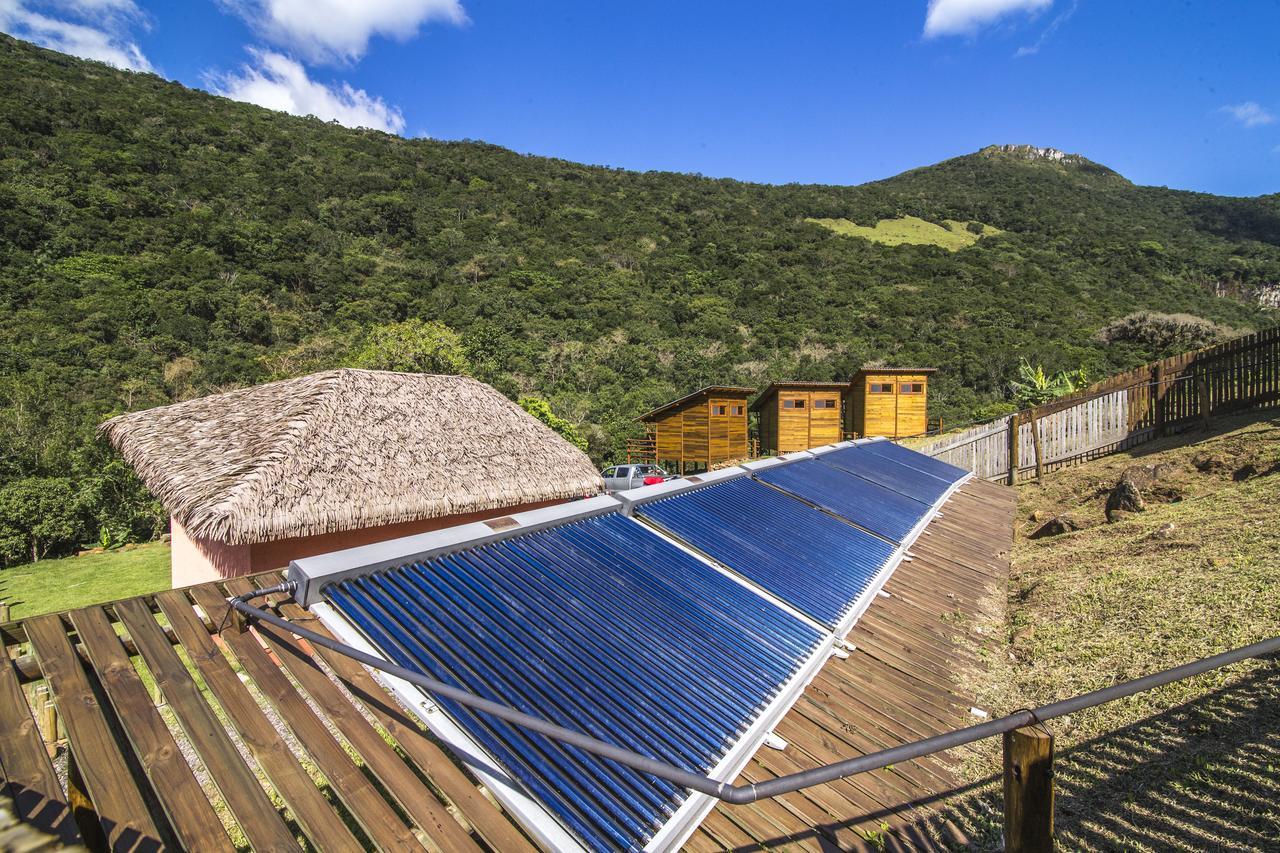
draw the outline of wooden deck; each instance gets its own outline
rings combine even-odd
[[[464,769],[357,663],[267,627],[241,633],[232,621],[219,633],[227,596],[279,582],[276,573],[210,584],[30,619],[0,627],[6,655],[0,670],[0,773],[17,817],[66,841],[119,850],[299,849],[304,842],[316,849],[532,850],[531,842]],[[979,662],[963,641],[957,617],[980,614],[1006,578],[1013,498],[1004,487],[974,482],[960,490],[916,545],[914,562],[903,564],[849,638],[859,648],[845,661],[831,660],[776,731],[791,744],[784,750],[761,749],[741,778],[754,781],[900,743],[973,721],[954,674]],[[888,849],[926,848],[927,800],[954,785],[945,759],[929,759],[746,807],[718,806],[688,844],[693,849],[877,847],[866,839],[883,835]],[[281,614],[316,631],[326,630],[308,613],[288,599],[272,602]],[[42,701],[33,701],[27,682],[42,682],[56,707],[58,723],[50,732]]]
[[[1015,498],[1013,490],[974,479],[959,490],[912,548],[913,562],[903,563],[847,638],[857,647],[846,660],[831,659],[775,731],[789,744],[783,751],[762,747],[736,782],[756,782],[898,745],[982,721],[969,713],[976,703],[960,687],[962,673],[982,670],[975,636],[969,629],[976,617],[998,614],[1004,605]],[[959,831],[936,818],[928,806],[957,787],[948,756],[942,755],[899,764],[887,769],[745,806],[718,805],[687,845],[691,850],[937,850],[935,837],[962,847]]]
[[[0,668],[0,769],[17,817],[69,842],[79,839],[96,850],[231,850],[246,843],[256,850],[299,850],[304,840],[316,849],[534,850],[522,832],[360,665],[271,630],[241,633],[232,622],[218,635],[206,614],[223,619],[226,595],[279,581],[270,574],[219,585],[211,584],[11,623],[4,628],[5,662]],[[45,680],[60,721],[58,734],[42,733],[20,681]],[[316,630],[325,629],[292,602],[277,602],[282,612]],[[50,755],[67,764],[60,778]]]

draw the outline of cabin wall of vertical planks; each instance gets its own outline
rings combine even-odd
[[[851,380],[844,430],[853,435],[901,438],[921,435],[927,432],[927,397],[929,376],[934,370],[888,369],[861,369]]]
[[[766,454],[794,452],[837,442],[842,439],[842,410],[848,387],[841,383],[775,383],[768,387],[752,405],[752,409],[759,412],[758,426],[761,452]]]
[[[644,416],[641,420],[651,425],[654,436],[655,462],[671,466],[682,473],[690,467],[707,468],[726,461],[745,458],[748,454],[747,399],[753,389],[715,386],[698,391],[666,405]]]

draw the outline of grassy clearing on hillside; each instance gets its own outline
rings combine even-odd
[[[1020,488],[1020,525],[1009,592],[1009,656],[995,665],[986,685],[977,685],[980,700],[998,714],[1075,695],[1280,634],[1280,531],[1275,508],[1280,501],[1280,473],[1235,480],[1247,465],[1264,472],[1280,458],[1280,417],[1240,427],[1245,419],[1221,424],[1218,432],[1188,434],[1047,476],[1045,485]],[[1058,836],[1063,849],[1277,849],[1280,845],[1280,662],[1250,661],[1049,723],[1057,738]],[[979,787],[952,805],[953,818],[974,833],[978,849],[995,849],[1000,843],[999,739],[986,743],[967,769]],[[1128,465],[1176,465],[1176,472],[1158,484],[1165,501],[1109,525],[1102,520],[1106,492]],[[1027,536],[1044,517],[1064,511],[1092,527],[1061,536],[1031,541]],[[1218,455],[1227,464],[1203,474],[1190,461],[1198,454]]]
[[[999,229],[981,223],[944,220],[943,226],[912,216],[894,219],[882,219],[873,227],[860,226],[848,219],[823,219],[809,218],[804,221],[819,225],[846,236],[857,237],[892,246],[904,244],[923,245],[936,245],[954,252],[972,245],[981,238],[1002,233]],[[979,234],[969,230],[970,224],[981,230]]]
[[[162,590],[170,586],[170,545],[162,543],[149,543],[130,549],[41,561],[0,571],[0,598],[11,605],[10,618],[19,619]]]

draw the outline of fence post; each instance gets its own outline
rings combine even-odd
[[[1009,466],[1007,482],[1011,486],[1016,485],[1019,465],[1019,413],[1013,413],[1009,418],[1008,450]]]
[[[1053,833],[1054,788],[1053,783],[1053,735],[1042,723],[1003,733],[1004,835],[1006,853],[1050,853],[1054,850]]]
[[[1207,430],[1210,428],[1211,411],[1211,401],[1207,376],[1205,371],[1197,371],[1196,378],[1202,429]]]
[[[1159,438],[1165,436],[1167,416],[1165,410],[1165,402],[1166,389],[1164,381],[1164,367],[1163,362],[1157,362],[1153,371],[1154,390],[1152,395],[1155,437]]]
[[[1037,420],[1035,406],[1028,411],[1032,439],[1037,483],[1043,484],[1043,465],[1041,443],[1041,438]]]

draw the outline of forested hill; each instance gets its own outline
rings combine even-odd
[[[467,370],[514,396],[540,396],[583,431],[597,460],[614,458],[637,413],[703,384],[844,377],[866,361],[937,366],[933,413],[964,420],[1001,402],[1020,357],[1056,368],[1085,366],[1096,375],[1143,361],[1187,340],[1158,333],[1098,334],[1110,322],[1139,310],[1197,315],[1191,337],[1269,323],[1256,298],[1280,283],[1280,203],[1138,187],[1087,159],[1026,148],[992,148],[861,187],[769,186],[681,174],[628,172],[524,155],[481,143],[410,140],[277,113],[0,38],[0,559],[11,560],[31,506],[77,502],[76,530],[48,534],[58,542],[97,537],[100,527],[145,529],[155,514],[92,431],[107,416],[233,386],[349,363]]]

